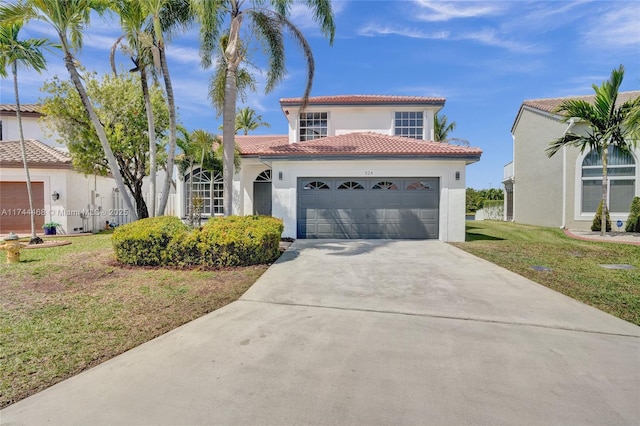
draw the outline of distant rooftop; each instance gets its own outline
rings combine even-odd
[[[595,95],[584,95],[580,96],[573,96],[558,98],[536,99],[530,100],[526,100],[523,102],[523,106],[528,106],[546,112],[553,113],[560,105],[563,102],[570,99],[583,100],[591,103],[594,101]],[[635,98],[640,97],[640,91],[629,91],[627,92],[619,92],[617,102],[622,103]]]
[[[56,149],[36,140],[25,140],[27,158],[28,162],[31,167],[57,168],[71,168],[72,161],[70,156],[60,150]],[[22,167],[22,157],[19,141],[0,141],[0,164],[4,167]]]
[[[21,104],[21,112],[26,113],[30,113],[41,114],[40,110],[41,106],[38,104]],[[0,112],[4,112],[17,113],[17,106],[14,104],[0,104]]]
[[[444,106],[446,99],[437,97],[404,96],[382,95],[336,95],[332,96],[321,96],[309,97],[308,101],[308,105],[401,105],[405,104],[418,105],[429,105]],[[282,98],[280,101],[281,106],[297,106],[302,104],[302,98]]]

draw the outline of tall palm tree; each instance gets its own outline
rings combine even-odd
[[[148,33],[143,32],[148,16],[140,1],[120,0],[110,4],[119,16],[124,33],[112,46],[110,58],[113,73],[117,74],[115,63],[115,51],[118,45],[126,38],[127,45],[125,49],[129,54],[134,66],[130,71],[139,73],[147,118],[149,142],[149,162],[150,202],[149,215],[153,218],[156,214],[156,201],[157,151],[154,118],[149,90],[147,70],[153,63],[151,52],[152,40]]]
[[[13,76],[14,89],[16,105],[16,114],[18,121],[19,134],[21,154],[26,177],[30,215],[31,237],[30,243],[38,243],[42,241],[37,236],[35,228],[35,214],[31,181],[26,153],[21,112],[21,106],[19,97],[18,74],[18,64],[30,68],[40,73],[46,68],[46,60],[41,49],[50,45],[49,41],[42,39],[36,39],[18,40],[18,34],[22,25],[21,23],[6,24],[0,25],[0,77],[7,77],[7,66],[10,66]]]
[[[251,132],[261,126],[270,128],[270,124],[268,122],[262,121],[262,116],[256,114],[255,110],[249,107],[245,107],[237,111],[235,126],[236,135],[241,129],[246,136],[250,130]]]
[[[98,0],[27,0],[22,2],[0,6],[0,24],[11,23],[27,22],[33,19],[44,21],[53,27],[59,39],[64,56],[64,62],[73,83],[94,126],[117,187],[131,215],[137,219],[137,213],[125,187],[116,159],[110,146],[103,127],[88,96],[77,68],[78,61],[74,54],[75,50],[82,48],[82,29],[90,22],[90,14],[93,9],[100,13],[104,10],[105,2]]]
[[[587,135],[581,135],[568,131],[561,137],[551,142],[546,150],[546,154],[551,157],[564,147],[569,146],[580,148],[581,152],[588,150],[597,152],[601,155],[603,169],[602,174],[602,202],[603,208],[602,215],[601,236],[606,234],[606,219],[608,211],[607,201],[608,195],[608,146],[616,146],[625,153],[637,145],[637,139],[634,134],[640,125],[640,115],[637,111],[640,107],[640,97],[618,104],[618,92],[624,77],[624,68],[622,64],[618,69],[613,69],[609,80],[603,82],[600,86],[592,85],[595,93],[593,103],[580,99],[569,99],[564,101],[556,108],[555,112],[561,115],[564,122],[577,119],[588,126]]]
[[[288,18],[291,1],[287,0],[254,0],[247,2],[240,0],[192,0],[193,8],[200,21],[201,49],[202,63],[206,68],[212,65],[212,54],[219,46],[218,42],[221,34],[228,38],[224,44],[223,61],[220,65],[224,67],[225,76],[224,83],[223,130],[223,169],[224,212],[226,216],[231,215],[233,202],[232,184],[234,172],[235,145],[234,141],[236,108],[238,89],[238,71],[242,62],[246,60],[245,51],[240,36],[243,21],[246,16],[252,23],[252,35],[265,44],[269,62],[267,76],[266,92],[271,91],[286,74],[284,56],[284,32],[291,34],[295,42],[301,47],[307,62],[307,82],[303,98],[303,109],[311,90],[314,72],[314,62],[311,49],[303,34]],[[330,0],[307,0],[306,2],[314,19],[319,25],[324,35],[333,43],[335,27]],[[229,21],[228,31],[222,31],[222,25]]]

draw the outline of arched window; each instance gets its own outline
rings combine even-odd
[[[199,168],[194,168],[191,173],[185,176],[185,204],[187,214],[192,210],[194,199],[202,200],[202,216],[209,216],[219,214],[223,214],[223,190],[222,175],[219,173],[215,173],[212,180],[211,171],[202,170]]]
[[[384,190],[398,190],[398,186],[394,183],[390,181],[382,181],[377,183],[372,186],[372,189],[377,190],[383,189]]]
[[[271,182],[272,180],[272,176],[271,169],[267,169],[259,174],[256,178],[255,181],[258,182]]]
[[[364,186],[361,184],[357,182],[353,181],[346,181],[339,185],[337,189],[340,190],[364,190]]]
[[[302,188],[305,190],[327,190],[331,188],[325,183],[321,181],[313,181],[308,183]]]
[[[608,153],[608,207],[611,213],[628,213],[635,193],[636,163],[632,154],[625,152],[614,146],[609,146]],[[582,163],[582,204],[581,209],[583,213],[595,213],[602,198],[602,159],[600,153],[592,150],[584,159]]]

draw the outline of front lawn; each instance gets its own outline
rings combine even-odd
[[[266,269],[267,265],[213,271],[177,270],[154,268],[131,268],[118,265],[114,260],[110,239],[112,235],[95,235],[82,237],[66,238],[73,244],[57,247],[23,250],[20,264],[5,264],[4,252],[0,252],[0,408],[6,406],[102,362],[239,298]]]
[[[467,221],[466,242],[452,244],[457,247],[578,300],[630,322],[640,325],[640,246],[608,243],[579,241],[568,237],[559,229],[492,221]],[[601,268],[600,264],[629,264],[635,266],[636,270],[614,270]]]

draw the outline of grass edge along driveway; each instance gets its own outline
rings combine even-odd
[[[180,270],[156,268],[132,268],[116,264],[111,246],[110,235],[99,234],[65,239],[73,243],[64,246],[23,250],[20,264],[5,264],[4,254],[0,252],[0,409],[96,365],[203,315],[235,301],[262,275],[269,265],[217,270]]]
[[[640,246],[600,242],[581,241],[565,236],[562,230],[507,222],[487,221],[468,221],[466,232],[466,243],[452,243],[454,246],[582,302],[637,325],[640,325]],[[628,264],[635,266],[636,270],[616,270],[601,268],[600,264]]]

